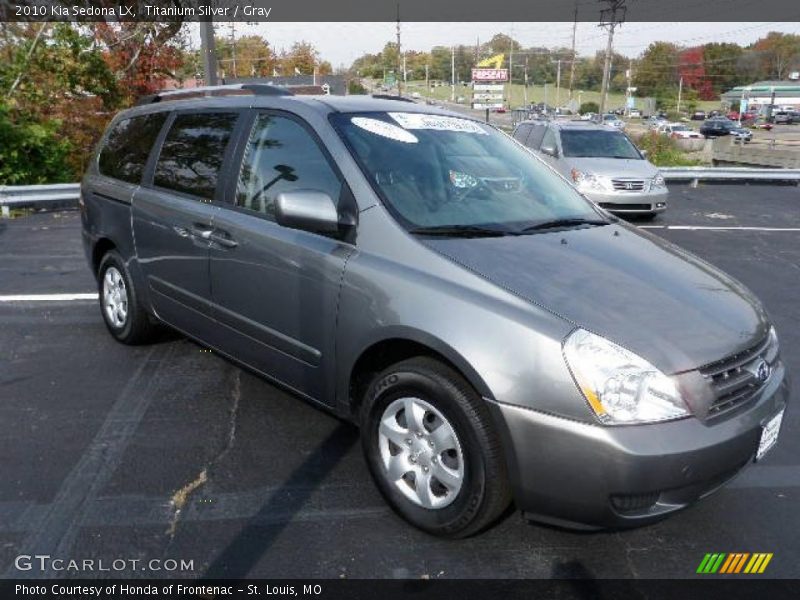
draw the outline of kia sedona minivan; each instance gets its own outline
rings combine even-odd
[[[530,519],[574,528],[626,527],[648,523],[683,508],[715,490],[775,445],[789,394],[776,331],[759,300],[739,282],[682,249],[628,225],[587,200],[540,159],[490,125],[424,105],[369,97],[293,96],[281,88],[253,85],[161,94],[119,114],[110,124],[81,184],[83,239],[90,267],[97,277],[102,317],[112,337],[128,345],[148,342],[159,325],[171,327],[304,399],[360,426],[364,456],[378,489],[397,513],[414,525],[437,536],[465,537],[491,525],[512,502]]]

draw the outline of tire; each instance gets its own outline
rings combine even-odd
[[[653,221],[657,218],[660,213],[658,212],[652,212],[648,213],[644,213],[637,217],[641,221],[649,222]]]
[[[157,332],[157,328],[151,320],[150,316],[139,303],[137,294],[123,260],[117,251],[111,250],[102,257],[98,271],[98,288],[101,312],[104,321],[111,335],[119,342],[130,345],[143,344],[153,340]]]
[[[468,383],[451,368],[431,358],[417,357],[400,362],[379,374],[368,388],[360,413],[362,448],[372,476],[382,495],[398,514],[413,525],[433,535],[449,538],[462,538],[475,534],[492,524],[508,506],[511,500],[511,492],[501,443],[491,424],[491,417],[484,402]],[[423,425],[421,430],[408,426],[413,422]],[[406,414],[410,411],[416,418],[408,422]]]

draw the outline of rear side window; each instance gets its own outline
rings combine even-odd
[[[301,189],[321,191],[338,200],[341,190],[341,182],[314,138],[301,124],[292,119],[274,115],[262,114],[257,119],[253,127],[243,161],[236,194],[236,205],[262,214],[273,220],[275,199],[279,193]]]
[[[536,125],[533,129],[526,143],[527,146],[534,149],[539,149],[546,130],[548,129],[542,125]]]
[[[518,141],[523,144],[525,144],[528,136],[532,128],[532,124],[524,123],[525,124],[520,124],[514,132],[513,137]]]
[[[230,140],[238,115],[234,113],[189,113],[178,114],[171,127],[162,146],[154,175],[154,182],[156,186],[190,194],[206,200],[213,200],[226,149]]]
[[[162,112],[125,119],[116,124],[109,134],[104,145],[101,150],[98,161],[99,170],[104,175],[135,184],[140,183],[145,166],[152,147],[167,117],[167,113]]]

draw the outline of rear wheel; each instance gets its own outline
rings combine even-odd
[[[149,315],[141,306],[127,270],[121,257],[114,249],[104,255],[98,270],[98,287],[102,316],[109,331],[114,338],[123,343],[132,345],[145,343],[152,340],[156,333],[156,327],[152,322]]]
[[[361,410],[362,446],[372,475],[380,491],[398,514],[417,527],[435,535],[454,538],[465,537],[478,532],[493,522],[509,504],[511,495],[500,441],[491,425],[490,416],[484,402],[460,375],[444,364],[425,356],[400,362],[381,373],[369,388]]]

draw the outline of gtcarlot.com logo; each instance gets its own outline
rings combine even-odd
[[[773,553],[707,553],[698,567],[696,573],[701,574],[760,574],[764,573],[773,556]]]

